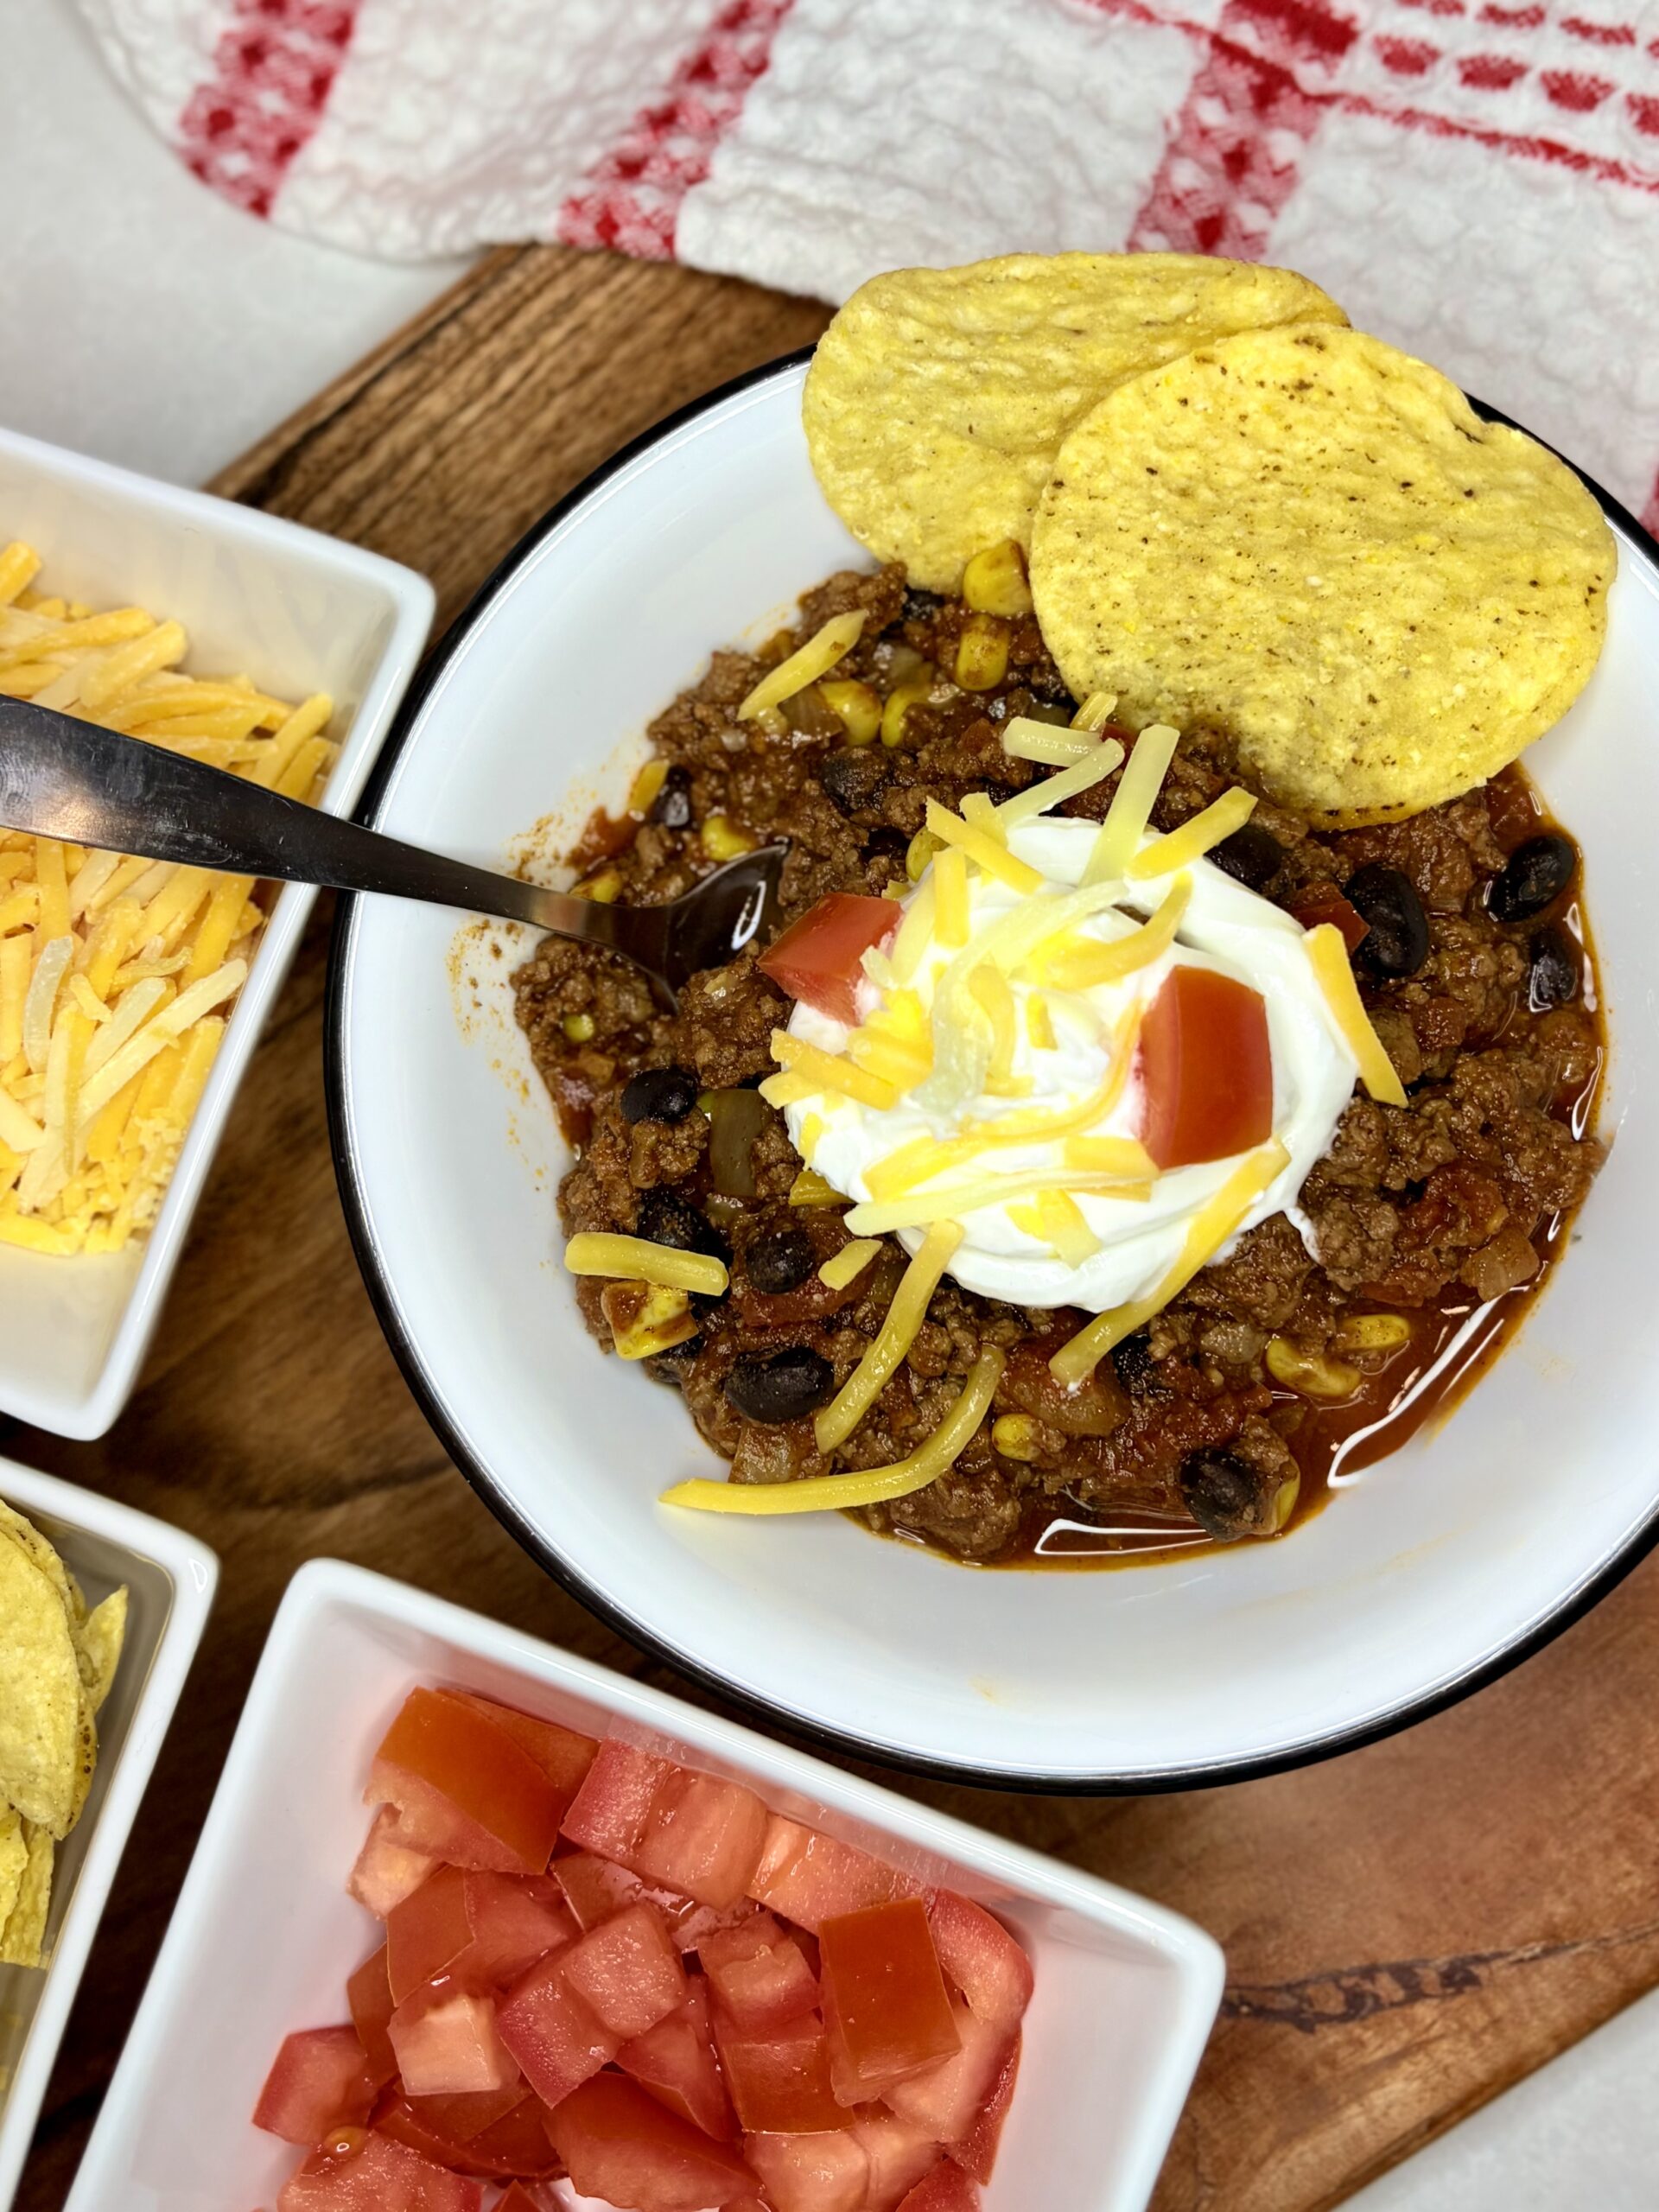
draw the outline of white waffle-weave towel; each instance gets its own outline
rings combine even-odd
[[[257,216],[365,253],[410,258],[530,238],[668,258],[837,301],[875,270],[1020,250],[1174,247],[1274,261],[1313,276],[1364,327],[1422,355],[1554,443],[1659,528],[1659,0],[79,0],[115,72],[199,176]]]

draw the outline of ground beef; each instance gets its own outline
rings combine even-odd
[[[817,1268],[847,1241],[840,1208],[790,1203],[802,1170],[780,1114],[759,1110],[744,1192],[714,1188],[707,1116],[629,1124],[620,1109],[621,1087],[639,1069],[679,1066],[710,1094],[753,1085],[772,1070],[769,1039],[791,1007],[749,957],[694,978],[670,1017],[635,971],[607,953],[546,939],[515,976],[518,1019],[581,1154],[559,1192],[566,1230],[633,1230],[651,1192],[672,1192],[732,1257],[728,1294],[695,1304],[696,1336],[645,1363],[653,1377],[680,1389],[697,1429],[741,1481],[771,1483],[889,1465],[915,1449],[946,1414],[986,1344],[1010,1355],[990,1416],[946,1476],[866,1517],[875,1528],[977,1562],[1022,1555],[1052,1519],[1116,1528],[1139,1514],[1192,1532],[1181,1473],[1199,1454],[1229,1454],[1230,1481],[1253,1497],[1251,1530],[1270,1530],[1292,1482],[1316,1495],[1332,1446],[1328,1418],[1276,1382],[1267,1362],[1276,1337],[1306,1354],[1343,1351],[1344,1319],[1379,1308],[1447,1332],[1471,1303],[1530,1287],[1593,1173],[1599,1149],[1581,1138],[1603,1047],[1584,1001],[1533,1013],[1526,991],[1534,922],[1504,930],[1484,910],[1484,886],[1541,817],[1512,773],[1489,788],[1399,823],[1333,835],[1263,799],[1253,816],[1258,888],[1294,912],[1334,899],[1362,865],[1402,869],[1421,895],[1430,924],[1427,961],[1404,982],[1360,981],[1376,1029],[1409,1096],[1402,1109],[1356,1096],[1300,1197],[1309,1241],[1282,1216],[1259,1225],[1102,1364],[1087,1395],[1067,1399],[1046,1362],[1084,1316],[1022,1312],[942,1284],[905,1362],[843,1445],[822,1453],[809,1415],[763,1422],[738,1412],[725,1388],[734,1362],[806,1350],[841,1386],[880,1328],[906,1262],[892,1240],[852,1284],[831,1292]],[[967,609],[906,588],[900,570],[835,575],[803,601],[799,623],[753,654],[723,652],[651,728],[673,801],[645,823],[596,823],[581,851],[607,893],[641,902],[676,897],[717,862],[703,836],[715,817],[757,842],[788,839],[781,893],[786,920],[834,890],[878,893],[907,881],[906,855],[932,797],[954,808],[969,791],[1006,796],[1040,772],[1003,751],[1001,728],[1018,714],[1069,719],[1071,703],[1033,620],[1007,625],[1007,671],[993,691],[965,693],[951,679]],[[737,721],[735,709],[761,676],[833,613],[864,609],[864,632],[835,675],[912,698],[899,744],[851,745],[828,696],[812,685],[771,723]],[[1199,729],[1185,736],[1154,810],[1156,826],[1172,830],[1244,778],[1225,738]],[[1387,1404],[1387,1362],[1355,1353],[1366,1378],[1355,1420]],[[611,1342],[601,1284],[583,1280],[576,1296],[594,1334]],[[1116,786],[1111,778],[1067,803],[1066,811],[1097,820]],[[799,1262],[799,1280],[777,1288],[779,1238]]]

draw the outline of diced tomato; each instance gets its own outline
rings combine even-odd
[[[613,2058],[622,2039],[601,2024],[565,1980],[561,1958],[556,1954],[531,1968],[501,2001],[497,2012],[498,2033],[545,2105],[554,2106]]]
[[[476,2180],[457,2176],[401,2144],[378,2133],[363,2135],[347,2130],[338,2145],[313,2153],[277,2196],[277,2212],[482,2212],[482,2185]]]
[[[459,1868],[440,1865],[420,1887],[391,1910],[387,1918],[387,1964],[393,2003],[399,2005],[448,1968],[473,1942],[473,1925],[467,1909],[466,1876]]]
[[[563,1969],[569,1985],[620,2043],[642,2034],[677,2009],[686,1994],[686,1979],[678,1952],[671,1942],[660,1916],[649,1905],[639,1903],[582,1936],[563,1957]]]
[[[1172,969],[1147,1012],[1140,1031],[1137,1063],[1143,1087],[1142,1142],[1160,1169],[1168,1169],[1222,1160],[1262,1144],[1273,1133],[1273,1069],[1265,1001],[1260,993],[1221,973],[1183,963]]]
[[[947,2146],[953,2159],[977,2180],[986,2183],[991,2177],[1001,2134],[1016,2084],[1021,2051],[1021,2037],[1017,2030],[990,2094],[966,2136]]]
[[[502,2089],[518,2079],[518,2068],[502,2043],[498,2031],[495,2000],[489,1995],[458,1990],[445,1994],[422,1988],[395,2011],[388,2031],[405,2093],[410,2096],[447,2095]]]
[[[844,2130],[815,2134],[751,2134],[745,2139],[745,2152],[762,2182],[768,2202],[777,2212],[864,2212],[868,2180],[868,2159],[855,2133]]]
[[[706,1984],[698,1979],[691,1980],[681,2007],[644,2034],[622,2045],[615,2063],[664,2105],[711,2137],[729,2140],[737,2129],[715,2052]]]
[[[556,1835],[564,1799],[538,1763],[481,1705],[456,1694],[418,1688],[411,1692],[376,1753],[365,1799],[396,1804],[401,1815],[395,1832],[400,1840],[454,1864],[504,1872],[539,1873],[545,1870]]]
[[[831,893],[776,938],[759,957],[757,966],[788,995],[849,1027],[857,1022],[856,985],[862,976],[861,957],[870,948],[886,949],[897,933],[902,917],[896,901],[857,894]]]
[[[289,2142],[310,2148],[322,2141],[330,2130],[344,2126],[360,2126],[366,2119],[376,2091],[364,2050],[354,2026],[345,2025],[297,2031],[285,2037],[251,2115],[254,2125]]]
[[[946,2163],[934,2167],[901,2202],[897,2212],[979,2212],[980,2198],[973,2182],[957,2166]]]
[[[944,1971],[976,2016],[993,2027],[1008,2032],[1019,2027],[1034,1989],[1031,1961],[1019,1941],[987,1910],[957,1893],[942,1890],[936,1893],[928,1910],[932,1936]]]
[[[888,2085],[954,2054],[961,2047],[925,1904],[913,1897],[826,1920],[819,1932],[825,2016],[836,2094],[844,2103],[860,2101],[880,2094]]]
[[[701,2212],[702,2208],[726,2206],[754,2193],[755,2176],[732,2147],[715,2142],[664,2107],[624,2075],[604,2074],[578,2088],[546,2117],[547,2131],[577,2193],[637,2212]]]
[[[543,2126],[543,2106],[521,2081],[505,2091],[477,2094],[407,2099],[399,2093],[383,2101],[372,2118],[375,2130],[454,2171],[498,2180],[515,2177],[540,2177],[553,2171],[556,2162]]]
[[[557,2162],[544,2127],[545,2107],[534,2094],[526,2096],[467,2145],[467,2163],[470,2168],[499,2177],[543,2178],[556,2171]]]
[[[1352,904],[1332,886],[1293,906],[1289,911],[1306,931],[1327,924],[1337,927],[1351,956],[1370,932],[1370,925]]]
[[[406,2099],[412,2114],[439,2140],[456,2147],[468,2145],[526,2101],[534,2102],[533,2094],[515,2070],[513,2080],[502,2088],[477,2092],[430,2094]]]
[[[612,1738],[601,1743],[596,1757],[562,1823],[564,1837],[599,1856],[632,1867],[634,1852],[645,1831],[659,1783],[671,1770],[670,1762]]]
[[[716,1910],[733,1908],[746,1896],[761,1855],[769,1815],[754,1792],[733,1781],[673,1766],[658,1784],[643,1833],[628,1863],[645,1878],[664,1883]]]
[[[470,1870],[462,1877],[470,1940],[448,1967],[451,1980],[471,1988],[498,1988],[515,1980],[540,1957],[575,1940],[580,1931],[556,1885],[542,1877],[520,1878]]]
[[[765,2037],[742,2035],[716,2011],[714,2016],[715,2034],[729,2093],[744,2129],[756,2133],[793,2133],[830,2132],[848,2126],[851,2116],[835,2095],[831,2080],[829,2044],[823,2024],[816,2016],[808,2016]]]
[[[349,1892],[379,1918],[385,1919],[394,1906],[420,1886],[438,1863],[435,1858],[397,1840],[398,1815],[395,1808],[384,1804],[377,1812],[347,1884]]]
[[[573,1800],[599,1749],[595,1738],[471,1693],[456,1693],[462,1701],[473,1706],[504,1729],[536,1763],[568,1805]]]
[[[493,2212],[543,2212],[543,2206],[519,2181],[513,2181],[498,2202]]]
[[[694,1950],[708,1935],[751,1918],[758,1910],[747,1897],[733,1906],[719,1910],[702,1904],[677,1891],[649,1885],[626,1868],[583,1850],[556,1858],[550,1871],[578,1923],[585,1931],[633,1902],[650,1903],[662,1914],[680,1951]]]
[[[899,2115],[944,2145],[967,2138],[995,2089],[1006,2062],[1010,2037],[978,2018],[964,2004],[952,2009],[962,2047],[958,2053],[889,2088],[885,2101]]]
[[[353,2026],[363,2049],[370,2078],[378,2090],[397,2072],[396,2061],[386,2031],[394,2009],[389,1979],[386,1948],[384,1944],[348,1978],[346,1991]]]
[[[819,1981],[798,1942],[768,1913],[760,1911],[733,1928],[709,1934],[698,1947],[699,1960],[725,2014],[741,2032],[764,2034],[819,2007]]]
[[[817,1934],[826,1919],[899,1898],[924,1894],[923,1885],[861,1849],[775,1815],[769,1820],[762,1857],[750,1885],[750,1894],[780,1916]]]
[[[853,2130],[868,2159],[869,2177],[862,2212],[893,2212],[906,2193],[939,2161],[943,2154],[940,2146],[923,2131],[890,2113],[874,2111],[857,2119]]]

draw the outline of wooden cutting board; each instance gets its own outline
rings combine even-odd
[[[1653,1837],[1659,1780],[1659,1560],[1650,1560],[1554,1646],[1482,1695],[1401,1737],[1306,1771],[1229,1789],[1135,1800],[1033,1799],[899,1781],[896,1786],[1181,1909],[1223,1940],[1230,1966],[1227,2002],[1157,2196],[1158,2212],[1308,2212],[1333,2204],[1659,1980]],[[27,2212],[60,2207],[168,1918],[271,1617],[293,1569],[319,1554],[361,1561],[643,1678],[683,1688],[584,1612],[518,1550],[448,1462],[392,1364],[360,1284],[336,1200],[322,1099],[321,1008],[329,914],[320,912],[252,1067],[137,1395],[109,1439],[80,1446],[3,1423],[0,1448],[196,1531],[224,1560],[219,1606],[139,1821],[84,1981],[18,2203]],[[815,338],[822,308],[679,270],[532,248],[502,252],[224,475],[219,490],[407,561],[437,583],[441,626],[537,515],[629,437],[726,378]]]

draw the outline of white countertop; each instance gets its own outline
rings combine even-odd
[[[397,268],[353,259],[289,237],[221,203],[189,176],[139,121],[105,74],[67,0],[0,0],[0,423],[182,482],[198,482],[234,456],[454,280],[464,263]],[[1356,2212],[1649,2212],[1659,2197],[1659,1992],[1350,2202]]]

